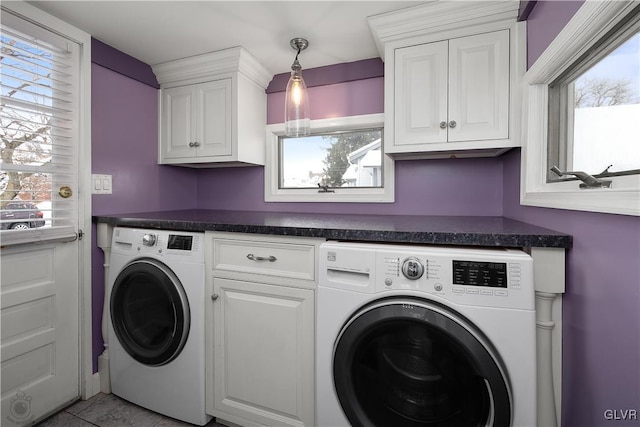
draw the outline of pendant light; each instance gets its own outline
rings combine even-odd
[[[307,89],[301,72],[302,68],[298,60],[298,56],[300,52],[308,47],[308,41],[303,38],[295,38],[290,41],[291,47],[298,52],[291,67],[292,72],[286,87],[285,110],[285,135],[295,137],[306,136],[310,134],[310,121],[308,99]]]

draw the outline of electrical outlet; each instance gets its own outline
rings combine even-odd
[[[112,194],[112,175],[98,174],[92,174],[92,194]]]

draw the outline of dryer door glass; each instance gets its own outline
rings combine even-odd
[[[485,426],[509,426],[511,422],[511,405],[508,384],[490,346],[473,326],[447,309],[430,303],[403,299],[388,301],[360,310],[344,328],[336,344],[334,355],[334,382],[339,400],[346,415],[352,426],[401,427],[429,426],[434,427]]]
[[[178,355],[184,346],[189,332],[189,306],[183,287],[170,269],[160,262],[150,259],[141,259],[131,263],[120,273],[115,281],[111,294],[110,311],[113,328],[119,342],[128,354],[141,363],[155,366],[167,364]]]

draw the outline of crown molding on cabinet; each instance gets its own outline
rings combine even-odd
[[[240,46],[186,58],[171,61],[151,66],[161,86],[173,85],[178,82],[191,81],[202,79],[209,79],[213,75],[232,73],[237,72],[241,73],[257,84],[266,89],[272,79],[273,75],[263,66],[248,51]]]
[[[465,29],[468,27],[505,21],[515,22],[518,18],[519,6],[519,1],[493,1],[489,2],[465,1],[435,1],[429,3],[369,17],[368,23],[381,58],[385,59],[385,43],[409,38]]]

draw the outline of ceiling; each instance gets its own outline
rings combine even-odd
[[[83,30],[99,40],[150,65],[241,45],[273,74],[288,73],[296,53],[288,42],[295,37],[306,37],[310,46],[298,57],[304,69],[379,57],[366,17],[425,3],[418,1],[186,1],[29,1],[28,2]]]

